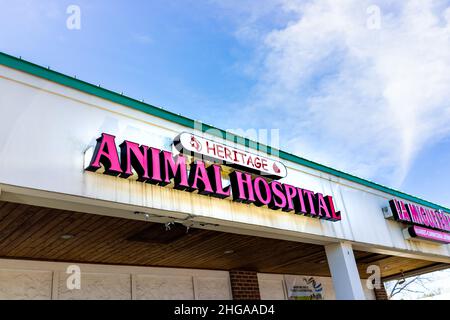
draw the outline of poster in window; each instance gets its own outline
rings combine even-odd
[[[290,279],[292,281],[286,281],[287,288],[288,294],[288,300],[322,300],[324,299],[322,283],[313,277],[294,277]]]

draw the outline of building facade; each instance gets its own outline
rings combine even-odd
[[[0,54],[0,157],[0,299],[371,299],[383,297],[383,288],[372,290],[367,280],[379,277],[384,280],[448,268],[450,261],[450,209],[228,133],[218,129],[5,54]],[[81,280],[72,281],[78,273]]]

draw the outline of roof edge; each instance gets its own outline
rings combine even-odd
[[[16,57],[0,52],[0,64],[56,83],[104,99],[117,103],[192,129],[199,129],[203,132],[211,131],[210,133],[220,138],[255,150],[264,152],[270,155],[276,155],[281,159],[305,166],[367,187],[386,193],[399,198],[436,209],[450,212],[450,209],[420,198],[344,172],[332,168],[303,158],[295,155],[228,132],[207,124],[199,123],[192,119],[126,96],[121,94],[66,75]]]

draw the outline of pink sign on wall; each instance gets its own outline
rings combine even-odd
[[[125,140],[117,147],[114,135],[103,133],[97,140],[96,146],[88,165],[85,170],[95,172],[102,170],[103,174],[115,176],[126,179],[133,175],[137,175],[137,181],[162,186],[172,184],[175,189],[198,193],[202,195],[220,198],[229,198],[237,202],[252,204],[256,206],[266,206],[271,209],[333,221],[341,221],[341,213],[336,210],[332,196],[283,183],[276,180],[269,181],[264,177],[241,171],[235,170],[228,175],[230,185],[224,185],[222,167],[218,164],[207,165],[205,161],[197,159],[190,163],[187,157],[182,154],[174,155],[170,152]]]
[[[287,176],[287,170],[284,164],[278,161],[240,149],[223,144],[189,133],[183,132],[174,139],[174,144],[178,151],[184,154],[192,155],[207,160],[257,173],[269,177],[279,179]]]
[[[427,208],[410,203],[406,203],[401,200],[394,199],[389,201],[390,206],[393,216],[394,220],[410,224],[417,225],[434,229],[446,232],[450,232],[450,215],[445,212]]]
[[[389,201],[392,218],[397,221],[411,226],[403,231],[407,239],[415,239],[432,241],[440,243],[450,243],[450,214],[447,213],[441,210],[436,210],[410,203],[407,203],[401,200],[394,199]]]
[[[450,233],[434,230],[417,226],[411,226],[405,230],[410,237],[415,238],[446,244],[450,243]]]

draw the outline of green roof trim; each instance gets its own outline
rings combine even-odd
[[[243,137],[232,134],[212,126],[203,123],[199,127],[199,123],[194,120],[123,95],[77,79],[21,59],[4,53],[0,52],[0,64],[74,89],[138,110],[143,112],[178,124],[193,129],[200,129],[204,132],[208,131],[218,137],[260,151],[279,156],[281,159],[289,161],[365,186],[391,195],[399,198],[432,208],[445,211],[450,213],[450,209],[419,198],[390,188],[320,164],[251,140]]]

